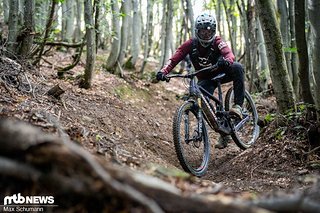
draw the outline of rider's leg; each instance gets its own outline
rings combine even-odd
[[[237,62],[234,62],[230,67],[226,69],[226,78],[224,82],[233,81],[234,93],[234,104],[232,108],[231,107],[230,112],[241,118],[242,116],[242,112],[241,108],[243,104],[244,100],[245,93],[244,78],[244,70],[241,64]]]
[[[233,81],[234,93],[234,103],[241,106],[243,105],[245,93],[244,76],[244,71],[243,67],[240,63],[236,62],[234,62],[231,66],[225,69],[226,76],[223,80],[222,83]]]
[[[244,72],[243,68],[241,64],[237,62],[234,62],[230,67],[225,70],[227,76],[223,79],[222,83],[233,81],[234,93],[234,106],[230,109],[230,113],[232,113],[241,118],[242,116],[242,112],[241,108],[243,104],[244,100],[245,91],[244,80]],[[215,148],[217,148],[222,149],[227,147],[227,145],[232,139],[230,135],[223,136],[221,135],[218,140],[218,142],[215,146]]]
[[[220,135],[216,144],[215,143],[215,148],[222,149],[226,148],[228,143],[232,140],[231,136],[229,135],[223,135],[225,136]],[[213,94],[214,90],[215,90],[216,86],[214,82],[210,80],[201,80],[198,82],[198,86],[199,85],[209,92],[211,94]]]

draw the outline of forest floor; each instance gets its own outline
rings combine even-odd
[[[181,169],[174,148],[172,137],[172,119],[175,111],[182,102],[178,97],[187,89],[181,81],[174,79],[169,82],[152,83],[150,78],[143,80],[138,79],[133,71],[125,71],[126,80],[104,71],[101,61],[106,59],[105,55],[98,54],[96,67],[96,71],[91,89],[87,90],[79,88],[79,75],[83,74],[84,67],[82,63],[65,75],[65,79],[58,79],[55,68],[70,63],[72,57],[66,57],[66,53],[61,53],[46,57],[47,62],[42,62],[41,67],[30,70],[29,79],[34,89],[33,94],[10,87],[0,86],[1,96],[0,101],[1,105],[0,112],[2,116],[15,117],[29,122],[40,127],[47,132],[58,134],[57,125],[50,125],[53,120],[57,120],[59,125],[69,136],[72,140],[78,143],[91,153],[103,159],[108,163],[127,165],[133,169],[161,178],[184,190],[187,185],[167,175],[163,168]],[[221,186],[220,190],[256,196],[277,191],[286,191],[303,190],[318,181],[319,175],[319,157],[313,153],[308,153],[309,147],[303,127],[299,128],[292,127],[289,119],[282,129],[272,123],[263,129],[256,143],[252,148],[242,151],[233,143],[223,150],[215,150],[214,145],[218,137],[216,133],[210,132],[210,138],[212,147],[210,165],[206,175],[196,180],[197,184],[191,187],[197,188],[212,182]],[[261,118],[275,110],[275,101],[271,95],[267,98],[255,95],[256,104]],[[58,84],[65,90],[60,101],[46,95],[47,90]],[[149,73],[155,70],[155,65],[148,65],[146,69]],[[23,84],[30,84],[27,80]]]

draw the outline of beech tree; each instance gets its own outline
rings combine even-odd
[[[87,46],[86,44],[87,49],[86,62],[84,78],[83,84],[79,86],[85,88],[90,88],[92,84],[92,80],[94,75],[94,71],[96,55],[96,54],[95,31],[93,17],[93,9],[92,0],[84,0],[84,16],[86,27],[86,36]]]
[[[272,0],[257,0],[257,6],[258,12],[262,27],[265,41],[268,58],[268,62],[275,94],[277,101],[277,105],[280,112],[283,112],[295,106],[295,100],[293,90],[286,67],[285,56],[284,58],[283,48],[279,26],[277,24],[274,6]]]
[[[309,64],[308,49],[306,41],[305,26],[305,0],[301,0],[297,1],[297,0],[295,2],[295,26],[297,47],[299,62],[299,77],[301,85],[302,98],[305,103],[313,104],[314,103],[313,98],[311,92],[309,77],[309,72],[310,74],[309,68]]]
[[[152,13],[154,4],[154,0],[149,0],[151,1],[147,1],[147,9],[146,24],[144,36],[144,53],[143,62],[140,71],[141,74],[143,74],[144,69],[148,59],[150,51],[150,47],[152,46],[152,38],[153,26],[152,28],[153,21],[153,17]]]
[[[110,53],[107,60],[106,65],[107,70],[114,70],[119,54],[120,50],[120,43],[121,35],[120,30],[119,11],[118,1],[116,0],[111,0],[112,20],[112,37],[111,48]]]
[[[130,61],[133,68],[135,67],[140,52],[141,34],[141,28],[142,26],[141,21],[142,23],[141,16],[141,12],[139,8],[139,4],[138,0],[132,0],[133,6],[133,15],[132,22],[133,22],[131,26],[132,30],[132,34],[131,51],[131,59]]]
[[[10,6],[8,24],[9,29],[8,30],[8,37],[6,49],[7,51],[7,55],[9,55],[9,57],[12,57],[16,55],[17,41],[18,31],[19,33],[18,24],[18,18],[19,4],[19,0],[12,0],[9,2]]]
[[[169,59],[170,55],[172,39],[172,30],[173,22],[172,24],[173,18],[173,1],[171,0],[164,0],[163,3],[163,17],[162,21],[161,38],[161,48],[160,65],[162,68],[168,59]]]
[[[30,53],[31,46],[33,45],[33,40],[35,32],[35,26],[34,18],[35,4],[34,0],[25,0],[24,3],[24,19],[23,32],[19,33],[22,34],[21,39],[22,39],[19,51],[19,55],[23,58],[27,58]]]
[[[308,3],[309,18],[311,26],[311,32],[313,40],[313,51],[312,60],[314,79],[314,85],[315,91],[314,93],[318,109],[320,109],[320,57],[320,27],[319,16],[318,12],[320,11],[320,1],[318,0],[309,0]]]
[[[123,76],[122,68],[125,57],[127,50],[128,39],[130,31],[129,28],[129,23],[130,13],[132,6],[131,1],[129,0],[125,0],[123,1],[122,2],[122,11],[121,9],[122,15],[121,35],[120,44],[120,50],[119,54],[115,67],[115,74],[120,75],[118,76]]]

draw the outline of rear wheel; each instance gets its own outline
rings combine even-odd
[[[205,125],[204,120],[201,121],[202,125],[202,133],[200,133],[199,128],[198,109],[193,102],[187,101],[177,109],[175,116],[173,120],[173,137],[175,148],[175,150],[182,168],[187,172],[194,174],[196,176],[203,176],[207,170],[210,156],[210,147],[208,135]]]
[[[232,118],[232,122],[234,125],[235,130],[231,135],[234,141],[237,145],[238,147],[242,149],[246,149],[253,145],[258,137],[259,135],[260,129],[257,123],[258,121],[258,114],[253,100],[249,93],[245,90],[245,95],[244,102],[242,108],[243,119],[241,120],[234,118]],[[230,88],[227,93],[226,95],[225,102],[225,106],[227,112],[233,104],[234,102],[234,95],[233,88]]]

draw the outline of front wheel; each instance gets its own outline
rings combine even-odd
[[[187,101],[177,109],[176,113],[173,120],[173,139],[177,156],[182,167],[185,171],[191,173],[196,176],[203,176],[207,170],[210,156],[210,147],[208,135],[203,118],[198,118],[199,110],[197,106],[191,101]]]
[[[244,102],[242,108],[243,119],[241,121],[236,119],[232,119],[232,123],[234,124],[234,131],[231,135],[231,136],[238,147],[242,149],[246,149],[253,145],[258,137],[260,129],[257,123],[258,121],[258,114],[253,100],[249,93],[245,90],[245,95]],[[225,107],[228,111],[233,104],[234,99],[234,95],[233,88],[230,88],[227,93],[226,95],[225,102]]]

